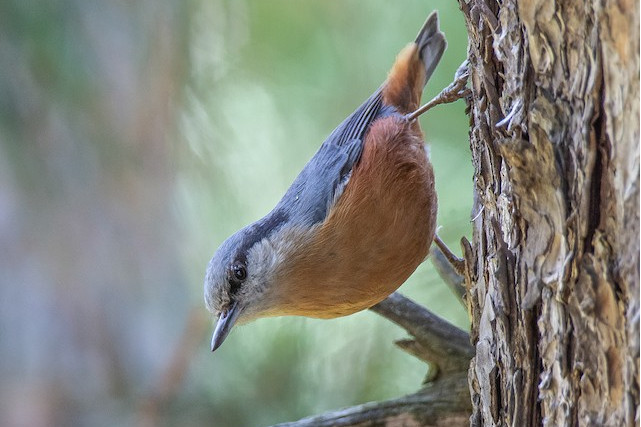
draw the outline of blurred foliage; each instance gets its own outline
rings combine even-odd
[[[423,96],[426,101],[448,83],[465,55],[467,37],[455,2],[335,0],[321,2],[220,0],[108,2],[93,0],[6,0],[0,4],[0,236],[2,279],[0,290],[0,425],[86,425],[143,424],[240,426],[276,423],[343,406],[393,397],[418,389],[426,367],[394,347],[393,340],[404,336],[401,330],[370,312],[328,321],[297,318],[266,319],[236,329],[214,356],[208,351],[211,322],[202,303],[203,270],[217,245],[235,230],[267,213],[331,130],[381,83],[397,52],[412,39],[431,10],[437,8],[450,46]],[[460,102],[433,110],[421,119],[432,153],[438,189],[440,235],[457,251],[460,235],[468,235],[472,188],[464,104]],[[467,328],[467,316],[427,262],[400,290],[462,328]]]

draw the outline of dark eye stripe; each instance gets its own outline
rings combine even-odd
[[[230,280],[229,282],[230,286],[230,294],[234,295],[237,294],[240,288],[241,283],[239,282]]]

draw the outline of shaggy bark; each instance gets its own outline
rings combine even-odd
[[[472,425],[634,425],[639,416],[639,239],[639,111],[638,2],[509,0],[499,3],[489,0],[460,1],[469,34],[470,85],[472,90],[471,145],[475,173],[476,211],[472,249],[467,266],[468,303],[476,352],[468,373],[474,409]]]

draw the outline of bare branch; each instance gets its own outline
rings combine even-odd
[[[381,402],[372,402],[305,418],[294,422],[280,424],[276,427],[313,427],[336,426],[341,427],[363,425],[410,425],[433,426],[437,425],[460,426],[469,425],[471,410],[467,372],[473,352],[467,333],[435,315],[425,308],[398,293],[394,293],[385,300],[370,309],[402,327],[414,338],[397,341],[397,345],[404,350],[431,365],[430,374],[426,380],[427,384],[419,392],[399,398]]]
[[[332,426],[343,427],[361,425],[409,425],[432,426],[438,425],[457,426],[464,426],[469,425],[469,416],[471,412],[471,406],[466,372],[461,372],[441,379],[428,385],[418,392],[396,399],[380,402],[371,402],[349,408],[329,412],[288,423],[280,424],[275,427],[317,427]]]
[[[425,308],[398,293],[394,293],[386,299],[370,309],[404,328],[420,344],[421,358],[437,365],[441,372],[451,372],[467,370],[470,360],[475,353],[470,343],[469,334],[437,316]],[[411,353],[419,350],[414,346]]]
[[[464,276],[462,276],[439,245],[433,245],[430,250],[430,259],[440,276],[446,284],[457,297],[463,306],[465,306],[464,297],[466,290],[464,284]],[[464,267],[466,262],[462,259],[459,259]]]

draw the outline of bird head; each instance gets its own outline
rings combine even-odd
[[[266,303],[264,295],[271,282],[272,266],[268,251],[258,251],[256,245],[265,246],[255,242],[249,249],[246,244],[249,234],[246,228],[239,231],[227,239],[216,251],[208,266],[205,281],[205,302],[209,311],[219,317],[212,340],[212,351],[219,347],[236,323],[244,323],[258,317],[264,309]]]
[[[247,323],[257,318],[285,314],[283,307],[288,298],[283,294],[286,289],[288,270],[292,254],[301,248],[297,242],[302,242],[304,233],[298,232],[287,223],[287,217],[277,212],[273,212],[259,221],[238,231],[226,240],[217,250],[208,265],[205,279],[204,290],[205,303],[209,311],[219,318],[211,342],[212,352],[220,346],[235,324]]]

